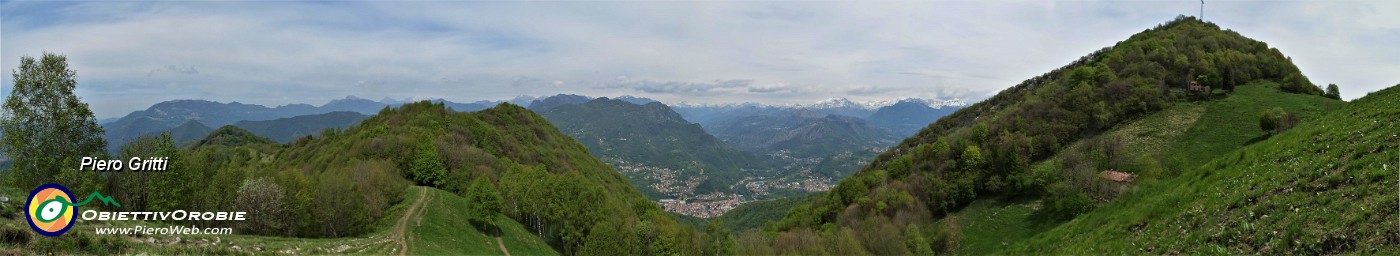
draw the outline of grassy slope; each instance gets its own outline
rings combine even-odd
[[[1018,254],[1119,253],[1173,254],[1201,252],[1234,254],[1249,253],[1280,254],[1284,253],[1329,254],[1345,252],[1392,254],[1400,252],[1396,203],[1395,184],[1400,155],[1396,148],[1400,141],[1396,134],[1400,127],[1400,87],[1393,87],[1357,100],[1286,132],[1224,155],[1196,168],[1189,169],[1180,176],[1142,187],[1138,191],[1012,247],[1009,252]]]
[[[960,237],[956,247],[952,248],[951,254],[962,255],[984,255],[996,252],[1006,247],[1006,245],[1030,238],[1036,234],[1053,227],[1054,223],[1040,221],[1030,218],[1031,214],[1040,207],[1040,202],[1036,200],[1005,198],[985,198],[973,202],[957,212],[934,223],[935,226],[946,226],[951,222],[961,230]]]
[[[468,203],[460,196],[437,189],[429,189],[427,200],[424,204],[423,215],[410,218],[409,225],[411,237],[409,244],[409,253],[419,255],[448,255],[452,254],[483,255],[495,255],[502,254],[493,236],[486,235],[476,230],[467,220],[465,213]],[[508,250],[514,255],[558,255],[553,249],[520,224],[504,216],[497,216],[496,222],[502,232],[502,238]]]
[[[1245,86],[1237,87],[1235,92],[1227,98],[1199,102],[1179,103],[1167,109],[1122,125],[1102,135],[1122,140],[1125,149],[1135,154],[1148,154],[1168,159],[1170,164],[1181,166],[1197,166],[1209,160],[1211,156],[1220,155],[1247,145],[1265,134],[1258,127],[1258,114],[1269,108],[1280,107],[1298,114],[1304,123],[1316,118],[1326,109],[1342,106],[1342,102],[1316,96],[1278,92],[1274,82],[1259,81]],[[1022,202],[993,198],[979,200],[955,213],[963,232],[960,246],[953,251],[958,254],[980,255],[998,251],[1009,244],[1028,238],[1057,224],[1047,225],[1031,218],[1032,208],[1039,208],[1039,202]],[[1053,165],[1058,156],[1036,165]],[[1182,168],[1168,166],[1169,173],[1179,173]],[[1071,148],[1082,146],[1076,143]]]
[[[0,228],[19,230],[30,233],[32,242],[24,247],[0,242],[0,255],[9,252],[23,254],[44,248],[72,246],[73,240],[88,239],[101,243],[114,237],[120,237],[119,246],[129,248],[121,253],[186,254],[270,254],[282,252],[293,252],[303,254],[395,254],[400,246],[390,237],[391,230],[417,196],[418,187],[409,187],[404,201],[392,207],[384,218],[375,223],[375,231],[361,237],[333,238],[302,238],[238,235],[158,235],[125,237],[93,234],[96,227],[166,227],[172,224],[138,221],[86,222],[80,223],[58,239],[43,237],[33,234],[21,218],[0,220]],[[482,254],[501,255],[494,238],[483,234],[466,223],[463,209],[468,205],[464,198],[445,191],[429,188],[426,201],[423,205],[421,218],[410,219],[409,253],[419,255]],[[508,250],[514,255],[558,255],[553,249],[518,223],[504,216],[498,216],[496,222],[502,230],[502,238]],[[5,188],[0,194],[15,198],[25,192]],[[80,253],[89,253],[102,250],[84,250]]]
[[[1174,140],[1165,156],[1168,170],[1181,170],[1192,169],[1221,155],[1233,151],[1263,138],[1265,133],[1259,129],[1259,115],[1269,108],[1280,107],[1289,112],[1298,114],[1302,123],[1307,123],[1329,109],[1335,109],[1345,103],[1311,95],[1280,93],[1276,89],[1279,84],[1268,81],[1258,81],[1238,88],[1230,97],[1211,101],[1205,104],[1206,110],[1195,124],[1190,127],[1180,139]]]
[[[1217,99],[1204,101],[1178,103],[1161,111],[1119,126],[1101,135],[1123,141],[1124,149],[1133,155],[1146,154],[1163,159],[1169,174],[1173,174],[1196,167],[1222,155],[1264,139],[1266,133],[1259,128],[1259,117],[1263,111],[1277,107],[1298,115],[1301,124],[1309,122],[1327,111],[1342,106],[1344,102],[1329,99],[1319,96],[1279,92],[1276,82],[1261,80],[1237,87],[1231,95],[1217,94]],[[1066,148],[1077,148],[1082,146],[1082,140]],[[1058,155],[1048,160],[1060,159]],[[1047,160],[1037,164],[1052,162]]]

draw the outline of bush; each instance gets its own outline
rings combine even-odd
[[[1049,219],[1057,221],[1069,220],[1080,214],[1092,210],[1094,206],[1092,199],[1078,191],[1060,183],[1051,186],[1050,192],[1045,198],[1043,202],[1044,206],[1036,214]]]
[[[1298,120],[1297,115],[1284,111],[1282,108],[1276,107],[1265,111],[1261,114],[1260,121],[1260,126],[1263,131],[1269,132],[1269,135],[1277,134],[1290,129],[1297,124]]]
[[[1135,164],[1139,176],[1139,180],[1150,180],[1159,178],[1163,173],[1163,167],[1157,159],[1147,155],[1141,155],[1136,159]]]
[[[4,203],[6,204],[0,204],[0,219],[11,219],[15,218],[20,215],[18,210],[19,206],[14,205],[16,204]]]
[[[936,225],[932,241],[932,250],[939,251],[950,251],[955,250],[960,246],[961,236],[961,228],[958,222],[958,218],[954,215],[950,214],[943,220],[942,225]]]
[[[31,247],[33,254],[88,254],[107,255],[116,254],[121,252],[129,247],[129,243],[119,236],[114,236],[106,235],[100,236],[87,233],[71,232],[62,236],[54,238],[34,239]]]
[[[28,230],[15,227],[4,227],[0,229],[0,244],[4,244],[18,246],[28,244],[31,239],[30,235],[32,232]]]
[[[1282,108],[1274,108],[1264,111],[1261,115],[1259,121],[1260,128],[1264,131],[1272,133],[1278,126],[1284,114]]]

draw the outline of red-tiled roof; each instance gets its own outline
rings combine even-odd
[[[1106,170],[1099,173],[1098,176],[1102,178],[1117,182],[1131,182],[1135,177],[1135,175],[1127,173],[1117,171],[1113,170]]]

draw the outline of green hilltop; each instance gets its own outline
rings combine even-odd
[[[319,253],[352,252],[402,252],[393,243],[364,241],[418,236],[402,247],[426,254],[471,252],[496,253],[480,239],[499,234],[505,246],[525,254],[668,254],[699,251],[698,232],[679,223],[646,198],[611,167],[588,154],[582,145],[557,130],[539,115],[509,103],[471,113],[454,112],[441,103],[419,102],[381,110],[378,114],[344,130],[330,129],[281,145],[234,126],[221,127],[191,148],[176,149],[169,137],[144,137],[122,147],[122,157],[172,156],[168,173],[116,173],[104,178],[109,188],[103,192],[121,200],[121,211],[248,211],[250,219],[235,226],[237,244],[210,245],[206,243],[108,239],[79,231],[59,239],[28,239],[3,247],[33,252],[83,253],[136,253],[145,251],[198,254],[259,249]],[[220,228],[229,224],[201,221],[171,223]],[[411,229],[393,222],[410,217],[415,218]],[[132,225],[124,222],[100,222],[81,225]],[[419,206],[425,212],[416,217],[412,215]],[[151,249],[158,244],[173,249]],[[420,194],[431,199],[421,204]],[[410,189],[414,184],[430,188]],[[463,236],[444,236],[446,231]],[[96,238],[101,244],[89,245]]]
[[[1176,104],[1166,109],[1124,124],[1102,134],[1077,142],[1058,154],[1032,166],[1032,170],[1044,173],[1061,171],[1081,175],[1075,187],[1085,187],[1084,194],[1098,201],[1108,201],[1126,193],[1141,193],[1140,188],[1120,187],[1095,176],[1097,165],[1066,164],[1090,162],[1084,159],[1102,159],[1111,155],[1117,158],[1122,171],[1138,174],[1135,184],[1154,183],[1158,180],[1177,176],[1188,168],[1193,168],[1232,151],[1268,138],[1268,133],[1260,130],[1258,122],[1260,112],[1277,107],[1298,115],[1306,123],[1345,104],[1339,101],[1309,95],[1281,93],[1273,82],[1260,81],[1236,88],[1230,97],[1217,100]],[[1051,212],[1037,210],[1065,200],[1046,202],[1035,196],[995,196],[976,200],[933,224],[938,230],[957,226],[962,232],[943,241],[951,253],[977,255],[998,252],[1010,244],[1026,239],[1062,223],[1066,216],[1052,216]],[[1146,167],[1137,161],[1151,158]],[[1158,165],[1155,159],[1164,159]]]
[[[882,154],[870,164],[809,205],[798,205],[770,229],[765,243],[746,243],[742,251],[809,254],[846,253],[897,254],[943,252],[981,254],[995,251],[962,246],[999,248],[1000,244],[968,240],[997,235],[972,228],[996,229],[998,225],[974,225],[999,221],[966,214],[1004,213],[1024,225],[1009,230],[1031,230],[1008,238],[1031,236],[1125,194],[1132,194],[1136,186],[1170,178],[1206,161],[1267,137],[1259,128],[1259,110],[1278,107],[1292,114],[1289,124],[1314,122],[1309,118],[1343,103],[1326,97],[1278,49],[1191,17],[1179,17],[1040,76],[1028,80],[941,119]],[[1138,178],[1126,185],[1099,178],[1108,169]],[[1192,90],[1191,83],[1203,85],[1206,90]]]

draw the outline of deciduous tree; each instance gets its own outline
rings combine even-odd
[[[728,227],[724,225],[723,221],[718,218],[713,218],[705,224],[705,242],[703,250],[703,255],[733,255],[737,246],[737,242]]]
[[[445,167],[439,157],[436,146],[431,140],[426,140],[421,142],[416,152],[411,171],[412,179],[420,185],[433,186],[439,186],[446,177],[446,172]]]
[[[1329,84],[1326,89],[1326,92],[1325,96],[1331,98],[1340,100],[1340,94],[1338,86],[1335,84]]]
[[[73,166],[84,156],[98,157],[104,155],[105,142],[102,137],[104,133],[87,104],[73,94],[78,82],[76,72],[68,67],[66,56],[45,52],[38,61],[30,56],[21,56],[19,68],[13,72],[14,87],[3,105],[3,118],[0,122],[3,137],[0,141],[0,148],[13,162],[12,173],[17,187],[34,187],[40,184],[59,181],[60,172],[65,173],[61,183],[77,191],[92,191],[96,186],[96,174],[92,172],[78,172]]]
[[[485,224],[494,225],[493,221],[497,215],[501,213],[502,201],[500,193],[496,190],[491,181],[485,178],[477,178],[471,184],[465,196],[469,206],[468,212],[473,220]]]

